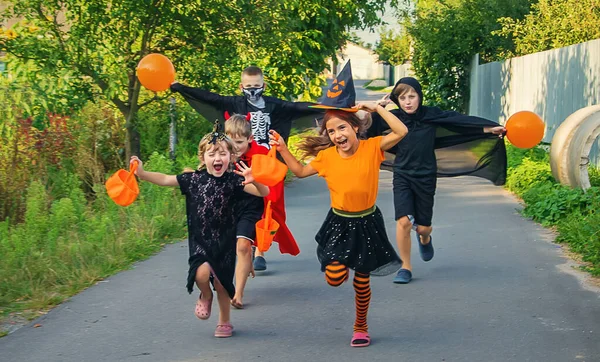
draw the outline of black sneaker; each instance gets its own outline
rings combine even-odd
[[[426,261],[430,261],[433,258],[434,254],[434,249],[432,243],[432,238],[430,235],[430,239],[429,243],[425,244],[425,245],[421,243],[420,239],[421,239],[419,235],[417,234],[418,241],[420,254],[422,260],[428,262]]]
[[[267,266],[265,258],[261,256],[256,256],[253,263],[254,269],[256,271],[263,271],[267,269]]]

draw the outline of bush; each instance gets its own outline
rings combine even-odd
[[[509,145],[507,151],[509,167],[506,188],[522,198],[525,205],[522,214],[546,226],[556,227],[558,234],[556,241],[569,244],[572,250],[582,254],[582,259],[589,264],[584,268],[594,275],[600,275],[600,212],[600,189],[599,184],[600,172],[592,166],[589,170],[590,182],[594,186],[585,191],[561,185],[556,182],[551,173],[548,154],[542,149],[521,150]]]
[[[576,252],[582,255],[582,261],[589,263],[583,268],[593,275],[600,276],[600,213],[595,212],[586,214],[580,213],[574,213],[569,215],[557,224],[558,235],[556,241],[563,243],[568,243],[572,251]]]
[[[94,185],[97,198],[89,205],[79,184],[71,183],[72,189],[65,197],[54,200],[40,181],[32,181],[26,196],[26,211],[23,223],[11,226],[8,221],[0,222],[0,254],[2,258],[0,265],[0,315],[9,311],[52,306],[99,280],[127,267],[133,262],[147,257],[158,251],[168,240],[185,238],[186,229],[184,200],[176,188],[161,187],[145,182],[140,183],[141,193],[137,200],[127,208],[118,206],[108,198],[103,185]],[[149,170],[172,173],[177,166],[167,157],[154,153],[144,165]],[[74,175],[67,175],[66,179],[74,179]]]

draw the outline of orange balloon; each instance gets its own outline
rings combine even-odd
[[[528,111],[521,111],[512,115],[505,124],[506,132],[506,136],[513,145],[519,148],[531,148],[539,144],[543,138],[545,130],[545,125],[542,119],[535,113]]]
[[[144,87],[155,92],[167,90],[174,81],[175,79],[175,68],[169,59],[161,54],[153,53],[145,56],[139,63],[136,70],[138,78]]]

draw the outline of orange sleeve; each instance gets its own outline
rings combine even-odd
[[[327,158],[325,152],[329,149],[325,149],[318,152],[317,156],[309,163],[318,173],[319,176],[324,177],[325,177],[326,172],[327,168]]]
[[[368,139],[367,141],[373,149],[372,151],[376,156],[376,160],[379,164],[385,160],[385,155],[383,150],[381,150],[381,141],[383,137],[384,136],[376,136],[378,137],[373,137]]]

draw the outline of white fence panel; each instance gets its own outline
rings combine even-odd
[[[514,113],[524,110],[533,111],[542,117],[546,124],[545,142],[551,142],[554,132],[567,117],[578,109],[591,105],[600,104],[600,39],[592,41],[506,60],[507,61],[479,64],[478,56],[474,57],[471,71],[469,113],[503,123]],[[600,165],[597,142],[591,154],[595,164]]]

